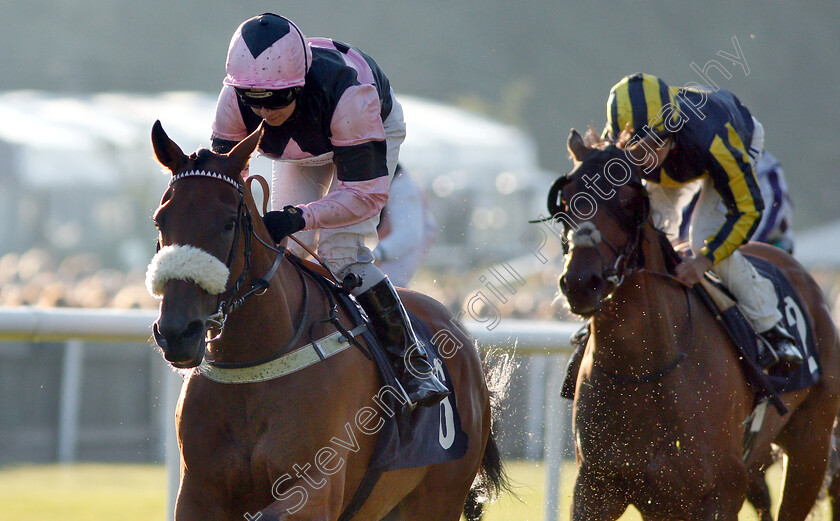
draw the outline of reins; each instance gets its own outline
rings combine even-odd
[[[333,273],[325,261],[316,253],[298,238],[293,235],[287,237],[296,243],[305,251],[315,259],[328,273],[332,278],[334,282],[339,283],[338,277]],[[268,201],[269,187],[267,182],[262,176],[256,175],[252,175],[245,181],[249,184],[256,180],[260,185],[264,195],[262,203],[263,216],[268,212]],[[265,246],[271,248],[267,244],[257,237]]]
[[[287,351],[298,343],[309,320],[309,289],[304,277],[303,271],[299,269],[295,263],[291,263],[295,268],[300,278],[303,289],[303,298],[301,315],[297,321],[298,325],[293,336],[284,346],[268,356],[255,360],[244,362],[219,362],[206,357],[207,363],[212,366],[227,369],[246,368],[261,365],[277,359],[284,355]],[[267,290],[270,284],[266,278],[269,274],[268,273],[259,280],[265,280],[265,285],[262,293],[258,293],[250,291],[237,300],[240,304],[248,297],[254,294],[262,294]],[[285,256],[285,252],[279,252],[269,273],[273,278],[273,273],[279,265],[279,261]],[[221,336],[224,323],[226,319],[226,314],[221,323],[218,334],[214,338],[214,340]]]
[[[241,184],[236,185],[240,198],[237,213],[237,224],[236,231],[227,260],[226,266],[230,268],[235,257],[241,228],[244,244],[244,267],[231,289],[224,293],[229,295],[228,299],[220,297],[216,313],[206,319],[209,324],[206,341],[211,342],[220,338],[228,315],[243,305],[246,300],[252,296],[264,294],[270,286],[270,282],[277,271],[286,251],[266,244],[262,239],[257,236],[254,230],[251,213],[244,201],[244,190]],[[251,268],[251,240],[252,236],[269,249],[277,254],[272,265],[264,275],[253,280],[246,291],[241,295],[237,296]],[[214,329],[217,333],[213,334]]]
[[[329,322],[348,340],[364,350],[355,338],[356,334],[345,329],[338,319],[338,305],[331,289],[344,290],[341,284],[323,261],[297,238],[289,236],[321,263],[333,280],[320,277],[303,265],[300,260],[292,256],[287,256],[288,250],[284,247],[278,248],[262,239],[254,230],[252,214],[245,202],[244,188],[242,184],[225,176],[224,180],[236,187],[240,197],[237,213],[237,223],[236,232],[226,264],[228,268],[232,265],[239,242],[240,228],[243,237],[244,263],[242,271],[232,286],[219,301],[216,313],[207,318],[208,327],[206,342],[213,342],[221,338],[228,315],[241,307],[249,297],[262,295],[271,287],[271,282],[284,258],[293,266],[300,279],[302,291],[301,315],[295,320],[297,326],[290,340],[283,346],[270,355],[254,360],[243,362],[224,362],[213,360],[206,355],[206,364],[223,369],[240,369],[263,365],[278,359],[298,344],[308,326],[310,336],[312,336],[314,327],[323,322]],[[247,289],[237,297],[251,268],[251,257],[252,237],[269,250],[276,253],[274,261],[265,274],[251,281]],[[310,290],[306,280],[307,276],[319,286],[328,299],[328,317],[312,322],[309,306]],[[263,212],[267,211],[267,204],[269,189],[266,181],[260,176],[250,176],[246,182],[250,185],[253,179],[260,183],[264,193]]]
[[[651,275],[676,284],[682,289],[686,300],[687,312],[688,332],[687,339],[693,338],[693,323],[689,290],[692,286],[667,272],[656,271],[645,268],[643,259],[635,250],[641,247],[641,241],[644,237],[643,231],[648,221],[648,212],[645,212],[645,218],[641,219],[634,227],[634,240],[628,240],[628,244],[634,243],[634,247],[630,254],[635,256],[639,264],[632,269],[628,276],[636,274],[643,275]],[[628,377],[607,370],[601,367],[599,369],[612,379],[622,384],[641,384],[654,382],[660,380],[672,371],[689,356],[686,352],[682,351],[665,367],[640,377]],[[660,249],[666,261],[678,262],[675,252],[665,237],[660,235]],[[626,277],[623,277],[610,294],[604,300],[610,300]],[[670,250],[666,251],[666,243]]]

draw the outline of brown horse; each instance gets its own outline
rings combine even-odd
[[[162,300],[153,332],[166,360],[186,374],[177,410],[177,432],[181,457],[181,478],[175,513],[177,520],[378,520],[389,514],[389,519],[458,520],[478,472],[489,488],[498,491],[505,477],[491,431],[491,408],[481,360],[473,344],[443,305],[419,293],[400,291],[404,302],[449,349],[446,365],[454,382],[462,429],[469,439],[465,455],[454,462],[383,472],[355,514],[346,512],[368,468],[384,417],[395,412],[381,406],[384,388],[378,371],[360,346],[349,345],[350,319],[328,294],[322,283],[273,245],[259,215],[249,185],[240,177],[262,135],[261,127],[225,156],[203,149],[187,157],[156,122],[151,138],[157,158],[173,175],[154,217],[161,249],[150,267],[149,286]]]
[[[636,165],[628,157],[642,157],[640,150],[603,144],[589,147],[574,130],[567,145],[575,160],[574,170],[554,184],[548,200],[554,217],[564,223],[572,245],[559,283],[573,313],[592,318],[591,333],[577,380],[573,421],[579,472],[575,484],[572,511],[573,520],[614,520],[633,504],[647,521],[668,519],[736,521],[752,475],[758,475],[773,442],[788,455],[779,520],[803,520],[808,515],[822,486],[833,423],[840,404],[840,339],[819,286],[794,259],[778,248],[750,243],[742,251],[768,260],[780,268],[794,287],[815,336],[823,371],[820,381],[807,389],[782,395],[789,412],[782,417],[770,406],[749,457],[743,461],[744,423],[753,408],[755,393],[746,381],[731,340],[696,293],[668,274],[667,239],[651,223],[647,194]]]

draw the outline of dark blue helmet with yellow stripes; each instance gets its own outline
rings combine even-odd
[[[675,98],[675,93],[664,81],[653,75],[638,73],[623,78],[611,88],[607,104],[607,125],[604,133],[606,138],[616,140],[623,129],[629,128],[633,136],[644,131],[661,136],[678,127],[679,117],[679,107]]]

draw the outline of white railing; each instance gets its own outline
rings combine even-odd
[[[81,380],[84,342],[105,341],[148,341],[151,334],[151,325],[158,314],[153,310],[125,310],[58,308],[52,309],[28,307],[0,308],[0,341],[66,341],[66,350],[63,363],[59,418],[58,454],[61,462],[73,461],[77,438],[80,384]],[[481,323],[467,321],[466,326],[481,347],[493,347],[497,350],[521,356],[540,355],[568,355],[571,349],[569,339],[571,334],[581,326],[575,323],[527,321],[504,319],[490,330]],[[562,449],[568,427],[564,424],[559,393],[565,370],[565,359],[560,356],[551,356],[547,367],[548,375],[546,386],[546,416],[544,436],[545,488],[544,521],[556,521],[558,514]],[[168,372],[169,376],[163,383],[165,400],[164,442],[167,468],[169,519],[173,517],[175,496],[178,484],[179,462],[174,424],[174,412],[180,389],[181,379],[173,372]]]

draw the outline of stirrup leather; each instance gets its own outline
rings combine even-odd
[[[411,407],[435,405],[449,395],[449,390],[438,380],[428,359],[424,346],[419,341],[410,323],[409,317],[389,279],[387,277],[356,297],[358,301],[368,314],[372,324],[391,359],[392,365],[401,384],[408,395]]]

